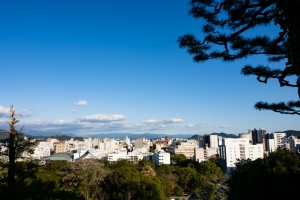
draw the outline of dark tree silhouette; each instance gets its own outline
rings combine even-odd
[[[8,162],[4,162],[3,164],[7,167],[8,171],[7,180],[8,187],[12,187],[15,183],[16,175],[16,167],[17,167],[16,163],[17,159],[22,158],[23,158],[23,153],[25,152],[31,154],[32,154],[34,150],[33,148],[37,143],[36,141],[29,139],[25,138],[23,132],[24,128],[18,129],[17,131],[16,126],[19,122],[19,120],[16,120],[15,116],[15,112],[13,109],[13,105],[11,105],[10,110],[10,120],[9,124],[10,130],[6,132],[8,133],[7,143],[0,145],[5,147],[5,151],[1,152],[1,155],[7,156],[8,158]]]
[[[284,149],[278,149],[274,152],[271,152],[268,156],[252,161],[250,159],[246,160],[241,160],[236,163],[236,170],[232,171],[231,177],[228,182],[228,186],[230,187],[228,198],[228,200],[242,199],[246,200],[255,199],[295,199],[299,191],[300,177],[300,156],[288,150]]]
[[[272,69],[266,65],[261,65],[254,67],[248,64],[242,68],[241,73],[246,76],[251,75],[256,76],[258,81],[266,84],[270,78],[277,79],[281,87],[285,86],[298,88],[298,94],[300,99],[300,11],[300,0],[191,0],[191,8],[189,12],[196,19],[200,18],[207,22],[202,29],[205,36],[202,40],[197,39],[194,35],[188,34],[181,36],[178,40],[181,48],[187,48],[188,53],[193,55],[196,62],[202,62],[211,59],[221,59],[224,61],[233,61],[255,55],[265,55],[270,62],[288,61],[281,69]],[[284,114],[295,114],[300,115],[300,100],[295,101],[274,103],[260,102],[255,103],[255,108],[259,110],[270,110]],[[253,37],[247,37],[248,30],[264,26],[270,25],[274,24],[280,27],[276,37],[271,37],[267,34],[263,34]],[[289,79],[295,77],[297,81],[290,83]]]

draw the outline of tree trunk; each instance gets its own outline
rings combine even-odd
[[[16,159],[15,150],[15,133],[16,131],[14,126],[17,121],[15,120],[14,116],[13,105],[11,105],[10,110],[10,120],[9,127],[10,125],[9,137],[9,141],[8,150],[9,158],[8,175],[8,186],[11,187],[15,182],[15,157]]]

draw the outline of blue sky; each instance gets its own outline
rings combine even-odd
[[[115,132],[185,134],[206,134],[214,132],[223,132],[236,134],[245,132],[249,129],[264,127],[268,132],[292,129],[298,130],[298,116],[282,115],[268,111],[256,111],[253,106],[258,101],[267,101],[274,102],[294,100],[298,99],[296,88],[280,88],[276,81],[272,81],[268,84],[263,84],[256,81],[255,77],[245,77],[240,74],[242,65],[266,63],[265,57],[253,57],[229,63],[224,63],[218,60],[201,63],[195,63],[185,49],[180,49],[177,41],[178,37],[190,32],[201,38],[201,21],[193,19],[188,13],[189,1],[156,0],[152,1],[131,0],[99,1],[94,0],[50,1],[0,1],[0,67],[1,71],[0,128],[7,128],[9,105],[13,103],[21,122],[28,131],[32,130],[51,131],[84,135]],[[281,67],[281,63],[269,65]],[[265,28],[269,33],[273,28]]]

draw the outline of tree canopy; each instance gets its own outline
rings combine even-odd
[[[273,69],[268,66],[263,64],[256,66],[247,65],[242,68],[241,73],[246,76],[251,75],[256,76],[258,81],[266,84],[270,78],[277,79],[281,87],[294,87],[298,89],[298,95],[300,99],[300,27],[300,0],[191,0],[191,8],[189,12],[195,19],[202,19],[206,22],[201,29],[205,35],[201,41],[192,34],[186,34],[178,39],[181,48],[187,48],[188,53],[191,54],[196,62],[201,62],[213,59],[220,59],[224,61],[233,61],[250,56],[259,55],[265,55],[270,63],[274,62],[285,61],[285,65],[278,69]],[[271,110],[283,114],[295,114],[300,115],[300,100],[284,102],[275,103],[257,102],[254,107],[259,110]],[[270,32],[265,34],[261,33],[254,37],[247,33],[252,29],[259,29],[260,27],[269,26],[278,26],[278,32],[272,37]],[[291,79],[296,80],[292,83]]]
[[[279,149],[276,151],[271,153],[267,156],[262,159],[258,159],[253,161],[249,160],[242,160],[236,164],[236,170],[232,171],[232,176],[228,183],[228,185],[230,188],[228,199],[294,199],[298,194],[298,187],[300,183],[300,158],[299,154],[295,154],[289,150],[283,149]]]

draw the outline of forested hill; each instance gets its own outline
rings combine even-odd
[[[38,136],[26,135],[27,137],[39,139],[54,138],[61,141],[70,140],[72,137],[74,140],[78,140],[83,141],[83,137],[75,137],[66,135],[62,134],[64,135],[60,135],[46,136],[40,135]]]
[[[289,130],[285,131],[282,132],[285,132],[287,136],[291,136],[291,135],[300,137],[300,131],[294,130]]]
[[[209,135],[215,135],[222,136],[224,138],[238,138],[238,136],[234,134],[227,134],[222,132],[220,133],[212,133]]]
[[[228,134],[221,132],[223,133],[212,133],[208,135],[215,135],[222,136],[224,138],[236,138],[239,136],[232,134]],[[193,139],[198,140],[198,138],[204,136],[202,135],[194,135],[189,139]]]

